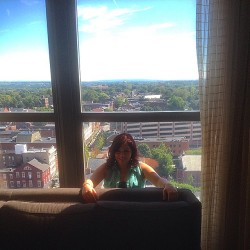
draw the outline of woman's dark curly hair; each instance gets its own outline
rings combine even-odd
[[[137,166],[139,162],[138,157],[138,152],[136,144],[133,138],[130,134],[126,133],[122,133],[122,134],[117,135],[114,139],[109,149],[107,162],[107,166],[110,167],[114,165],[115,163],[115,152],[117,152],[123,144],[127,144],[130,147],[131,151],[131,166]]]

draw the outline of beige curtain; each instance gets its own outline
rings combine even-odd
[[[202,241],[201,245],[203,250],[209,249],[214,250],[241,250],[250,250],[250,122],[250,0],[197,0],[197,55],[199,71],[200,105],[202,132],[202,192],[201,196],[202,206],[202,230],[201,235]]]

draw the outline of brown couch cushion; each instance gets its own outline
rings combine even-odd
[[[190,190],[179,189],[179,201],[169,202],[162,200],[162,189],[156,188],[134,189],[103,189],[97,190],[99,197],[98,203],[84,204],[81,195],[81,190],[77,188],[61,189],[44,189],[6,190],[0,190],[0,229],[2,241],[0,245],[2,249],[98,249],[145,249],[198,250],[200,242],[201,204]]]

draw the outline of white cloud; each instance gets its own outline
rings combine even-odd
[[[121,9],[117,8],[111,10],[106,7],[101,7],[97,8],[79,8],[79,22],[81,31],[94,33],[95,35],[90,38],[86,36],[80,42],[80,56],[82,80],[115,79],[128,78],[169,79],[197,79],[198,74],[197,69],[196,57],[195,34],[191,33],[180,33],[175,23],[168,22],[154,23],[150,25],[136,25],[128,27],[124,24],[132,14],[139,11],[148,11],[151,7],[140,9]],[[122,26],[119,32],[114,33],[114,28]],[[85,23],[85,26],[80,24]]]
[[[80,45],[81,61],[82,80],[125,78],[139,78],[162,79],[197,79],[197,70],[195,41],[192,33],[186,33],[173,35],[161,34],[150,37],[141,36],[141,33],[134,33],[134,36],[118,36],[114,37],[110,36],[105,36],[93,38],[91,40],[85,41]]]
[[[79,27],[79,31],[82,31],[92,33],[96,33],[105,31],[122,25],[128,16],[134,13],[148,10],[152,7],[148,7],[140,9],[119,8],[113,9],[107,9],[109,8],[105,6],[97,7],[83,7],[79,6],[78,9]]]
[[[48,55],[46,51],[31,50],[27,51],[23,50],[22,51],[8,52],[8,54],[2,55],[0,57],[0,66],[1,70],[0,77],[1,80],[11,81],[30,80],[50,80],[50,71]]]
[[[196,58],[195,33],[180,33],[176,27],[175,23],[165,22],[142,26],[135,26],[128,28],[124,23],[136,12],[149,10],[151,7],[142,9],[116,8],[112,10],[105,6],[96,8],[92,7],[78,7],[79,25],[79,30],[93,34],[93,36],[83,36],[83,40],[80,40],[80,57],[82,80],[88,80],[128,78],[169,79],[197,79],[198,76]],[[43,49],[31,48],[25,50],[11,51],[5,54],[0,55],[0,80],[50,80],[50,73],[48,52]],[[119,33],[114,33],[114,28],[122,26]],[[35,1],[22,1],[26,3],[37,2]]]
[[[165,23],[160,23],[154,24],[149,26],[148,28],[152,30],[161,30],[173,27],[176,25],[174,23],[164,22]]]
[[[98,17],[106,14],[104,13],[107,13],[107,8],[106,6],[98,7],[99,8],[93,7],[80,7],[80,6],[77,8],[78,12],[78,18],[85,20],[86,20]]]

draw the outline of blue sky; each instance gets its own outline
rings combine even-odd
[[[135,1],[125,0],[110,0],[106,1],[80,0],[78,4],[79,43],[80,55],[81,80],[120,79],[152,79],[175,80],[190,80],[198,78],[196,61],[195,38],[195,0],[139,0]],[[50,75],[48,51],[46,21],[45,2],[38,0],[0,0],[0,81],[37,81],[50,80]]]

